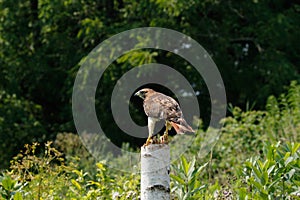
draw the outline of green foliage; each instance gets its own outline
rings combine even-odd
[[[3,198],[10,199],[77,199],[79,200],[84,199],[88,200],[99,199],[137,199],[139,195],[139,191],[138,187],[139,183],[139,176],[135,174],[123,174],[119,172],[108,169],[104,163],[100,162],[95,165],[96,171],[94,175],[92,172],[86,172],[82,169],[79,169],[78,160],[73,160],[74,162],[67,162],[66,164],[62,153],[57,150],[53,147],[51,142],[47,142],[41,150],[39,143],[35,143],[32,145],[26,145],[26,150],[22,152],[11,161],[11,171],[6,172],[1,178],[0,193]]]
[[[5,199],[22,200],[23,198],[20,191],[22,190],[23,186],[23,185],[19,183],[15,180],[13,180],[10,176],[6,175],[2,176],[0,176],[0,191],[1,197]]]
[[[273,96],[269,96],[266,107],[267,112],[263,122],[265,127],[267,130],[267,136],[272,139],[286,142],[299,141],[300,139],[299,133],[300,125],[300,86],[294,80],[290,85],[289,89],[287,94],[281,94],[278,100]]]
[[[226,86],[228,101],[232,103],[230,117],[223,119],[224,126],[221,131],[220,140],[208,157],[194,159],[202,152],[197,152],[205,134],[211,133],[199,130],[195,141],[187,155],[173,165],[172,188],[174,198],[230,199],[234,197],[240,199],[299,198],[299,154],[296,150],[300,136],[300,88],[295,81],[291,83],[288,94],[280,95],[292,80],[300,81],[299,70],[299,34],[300,30],[299,5],[298,1],[283,1],[255,0],[251,1],[181,0],[152,0],[148,1],[116,0],[77,0],[0,0],[0,8],[0,168],[7,168],[9,160],[27,143],[40,142],[56,138],[55,145],[63,154],[56,150],[48,143],[45,147],[27,146],[12,162],[11,172],[5,172],[1,178],[0,193],[4,199],[91,199],[99,198],[108,199],[138,199],[138,190],[139,176],[114,172],[102,163],[95,165],[94,161],[85,150],[76,136],[66,133],[75,132],[71,111],[70,101],[74,79],[81,62],[98,43],[115,34],[135,27],[154,26],[170,28],[187,34],[204,46],[212,56],[220,71]],[[107,110],[110,106],[111,92],[116,82],[125,72],[141,64],[156,62],[168,65],[183,74],[200,95],[202,116],[209,116],[209,95],[202,80],[187,62],[172,53],[155,50],[142,49],[124,54],[106,70],[100,82],[103,87],[97,90],[96,110],[102,115],[102,125],[112,136],[111,140],[120,146],[125,141],[134,145],[140,143],[124,136],[113,121],[113,117]],[[107,155],[106,161],[120,165],[127,161],[123,156],[115,160],[109,160],[111,156]],[[144,120],[133,107],[132,115],[137,122],[143,124]],[[105,152],[105,147],[99,147],[99,153]],[[204,127],[210,119],[203,119]],[[140,40],[140,44],[147,42]]]
[[[264,157],[253,157],[249,159],[245,162],[242,176],[245,177],[246,184],[248,185],[251,191],[245,196],[251,197],[257,199],[275,199],[279,198],[284,199],[290,199],[296,197],[296,195],[300,193],[300,181],[300,153],[299,149],[300,147],[300,143],[280,145],[280,143],[276,144],[268,144],[264,145]]]
[[[21,191],[20,191],[25,199],[47,199],[53,196],[55,196],[63,198],[65,193],[67,192],[70,185],[68,182],[68,178],[71,170],[74,166],[70,165],[68,167],[64,165],[64,160],[61,153],[52,147],[52,143],[48,141],[43,148],[39,148],[39,144],[35,143],[32,145],[26,145],[26,150],[17,155],[11,163],[11,170],[9,173],[9,175],[20,182],[24,186]]]
[[[246,156],[258,155],[263,152],[263,144],[271,141],[276,144],[279,141],[283,143],[295,142],[300,140],[300,135],[298,134],[300,130],[300,122],[299,118],[300,114],[298,106],[299,102],[298,94],[300,94],[299,90],[300,86],[292,82],[287,94],[283,94],[277,99],[271,95],[266,106],[266,111],[249,110],[244,112],[238,107],[230,108],[232,116],[226,118],[221,121],[225,124],[222,129],[222,134],[220,138],[221,143],[213,150],[213,159],[219,160],[220,159],[224,161],[217,164],[213,164],[213,168],[216,170],[225,169],[231,175],[237,171],[235,165],[241,165],[248,157]],[[221,179],[226,179],[226,174],[225,176]],[[231,158],[227,158],[229,154]]]
[[[174,184],[171,192],[175,193],[178,199],[184,200],[189,199],[199,199],[201,196],[201,190],[205,189],[206,185],[201,185],[200,180],[200,174],[207,165],[208,163],[205,164],[199,167],[195,167],[196,161],[195,156],[191,162],[187,162],[186,158],[183,156],[181,156],[181,162],[176,166],[173,165],[172,170],[175,174],[170,174],[170,176]]]
[[[15,155],[19,152],[20,148],[26,144],[35,141],[42,141],[44,138],[46,133],[42,124],[39,118],[41,114],[41,106],[37,105],[32,102],[19,98],[15,95],[10,95],[4,91],[0,90],[0,142],[1,140],[0,149],[0,168],[6,168],[9,164],[9,160]]]
[[[88,169],[94,171],[95,171],[95,167],[91,167],[91,166],[95,166],[96,161],[95,160],[84,146],[81,140],[80,139],[78,134],[70,133],[59,133],[56,138],[54,142],[54,147],[59,150],[59,151],[64,153],[65,157],[65,162],[68,166],[69,163],[76,162],[78,168],[81,169]]]
[[[90,181],[87,177],[87,174],[80,171],[74,170],[73,172],[77,175],[76,179],[71,179],[72,186],[71,187],[71,191],[76,195],[76,199],[93,199],[97,198],[104,199],[136,199],[139,195],[138,184],[139,186],[139,178],[134,175],[123,175],[119,174],[119,176],[113,175],[113,173],[108,171],[108,170],[103,163],[97,163],[97,170],[96,179]]]
[[[259,191],[255,189],[254,181],[258,181],[257,177],[264,179],[268,179],[269,183],[265,181],[262,188],[267,187],[276,180],[274,172],[285,176],[285,174],[294,173],[292,182],[285,182],[286,188],[286,194],[282,188],[282,181],[277,183],[272,186],[276,190],[267,192],[272,198],[281,194],[295,198],[295,195],[299,189],[297,179],[299,176],[299,159],[298,152],[295,151],[300,140],[300,122],[299,118],[300,114],[298,105],[299,103],[300,86],[293,81],[288,90],[287,94],[282,94],[277,100],[273,95],[269,99],[265,111],[248,110],[244,111],[237,107],[230,107],[231,114],[233,115],[222,120],[224,124],[219,141],[212,150],[211,155],[206,158],[201,158],[209,160],[209,166],[207,169],[208,174],[201,177],[208,182],[207,190],[212,194],[216,194],[210,198],[224,198],[228,195],[240,199],[252,199],[262,199],[259,196]],[[261,166],[257,163],[267,163],[265,167],[269,169],[272,162],[276,162],[271,174],[267,174],[259,171]],[[199,144],[202,140],[200,133],[196,138],[196,142],[191,148],[192,155],[196,153],[195,149],[199,148]],[[248,164],[251,163],[251,169],[248,174],[242,173],[242,169],[247,168],[245,164],[246,159]],[[284,163],[286,159],[293,160],[294,164],[287,166]],[[265,161],[270,159],[270,154],[273,150],[274,156],[271,161]],[[261,172],[255,179],[255,173]],[[252,168],[258,169],[251,173]],[[293,153],[293,158],[287,158]],[[253,180],[251,183],[245,180]],[[203,184],[207,184],[204,180]],[[287,188],[294,188],[289,190]]]
[[[299,199],[300,178],[299,145],[299,112],[297,112],[299,101],[299,85],[292,83],[287,93],[279,98],[270,97],[268,102],[266,111],[259,111],[249,110],[244,112],[237,107],[231,108],[232,116],[223,120],[224,124],[220,140],[209,155],[200,159],[197,149],[203,140],[203,134],[197,134],[195,142],[189,150],[176,161],[171,165],[171,194],[173,199],[289,199]],[[64,154],[54,148],[51,142],[47,143],[41,148],[36,142],[32,145],[26,145],[24,150],[11,161],[10,171],[4,172],[0,179],[0,194],[7,199],[135,199],[139,198],[140,175],[133,173],[125,173],[107,167],[106,163],[113,162],[117,165],[125,165],[127,156],[112,160],[108,155],[107,160],[96,163],[88,158],[88,154],[81,145],[77,135],[63,133],[58,136],[55,145],[62,150]],[[128,144],[123,147],[129,149]],[[77,157],[80,153],[81,158]]]
[[[75,132],[71,111],[70,101],[73,83],[80,63],[95,46],[107,38],[119,32],[138,27],[154,26],[169,28],[182,32],[190,36],[204,46],[212,56],[220,71],[226,86],[228,100],[235,106],[243,107],[246,101],[255,104],[255,108],[263,108],[266,100],[271,94],[277,96],[281,93],[291,80],[299,80],[298,62],[299,58],[299,4],[295,1],[272,1],[266,0],[237,2],[239,1],[193,0],[142,0],[138,2],[131,0],[83,0],[79,1],[67,0],[19,0],[13,1],[1,0],[0,8],[0,89],[42,106],[42,116],[44,127],[47,131],[46,138],[51,140],[60,132]],[[204,123],[207,127],[209,120],[209,96],[203,81],[190,64],[172,53],[144,49],[126,54],[110,66],[104,74],[97,96],[102,96],[96,103],[97,110],[103,115],[103,126],[113,134],[111,140],[121,146],[123,141],[130,142],[132,146],[138,142],[124,136],[119,137],[121,132],[112,121],[112,117],[106,109],[110,106],[110,96],[116,80],[133,67],[150,62],[162,63],[172,67],[184,75],[196,91],[200,93],[199,98]],[[142,118],[134,116],[140,122],[144,122]]]

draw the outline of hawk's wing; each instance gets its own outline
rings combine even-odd
[[[191,132],[195,132],[194,131],[187,123],[184,119],[183,116],[182,112],[178,103],[172,98],[161,93],[153,91],[153,92],[148,93],[145,99],[143,104],[146,115],[151,118],[159,119],[163,119],[170,122],[172,126],[173,126],[177,133],[181,134],[187,131]]]
[[[143,104],[145,112],[148,117],[151,117],[159,119],[166,119],[164,120],[172,121],[182,117],[182,112],[178,103],[172,98],[161,93],[155,92],[154,94],[150,95],[144,100],[144,104]]]

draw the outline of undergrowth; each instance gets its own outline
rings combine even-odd
[[[185,154],[177,161],[172,164],[171,173],[171,193],[172,199],[265,199],[300,199],[300,103],[300,86],[293,82],[290,87],[288,92],[278,98],[270,97],[267,103],[265,111],[248,110],[244,111],[237,107],[230,107],[232,115],[222,120],[224,125],[220,132],[220,137],[218,142],[206,157],[200,158],[198,154],[198,149],[204,133],[199,130],[195,142]],[[80,145],[78,136],[69,133],[67,137],[60,135],[54,143],[49,142],[44,145],[36,143],[27,146],[13,159],[9,170],[2,172],[0,179],[0,199],[75,199],[139,199],[140,175],[133,173],[127,173],[108,168],[105,160],[96,163]],[[128,162],[122,156],[117,163]],[[65,149],[61,149],[62,145]]]

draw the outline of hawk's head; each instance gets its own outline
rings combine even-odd
[[[135,96],[137,96],[143,99],[145,99],[148,94],[149,96],[149,94],[154,92],[154,90],[147,88],[143,88],[145,89],[142,89],[135,93]]]

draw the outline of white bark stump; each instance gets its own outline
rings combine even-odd
[[[170,200],[170,175],[169,177],[170,169],[170,147],[166,144],[151,144],[145,147],[141,147],[141,200]]]

